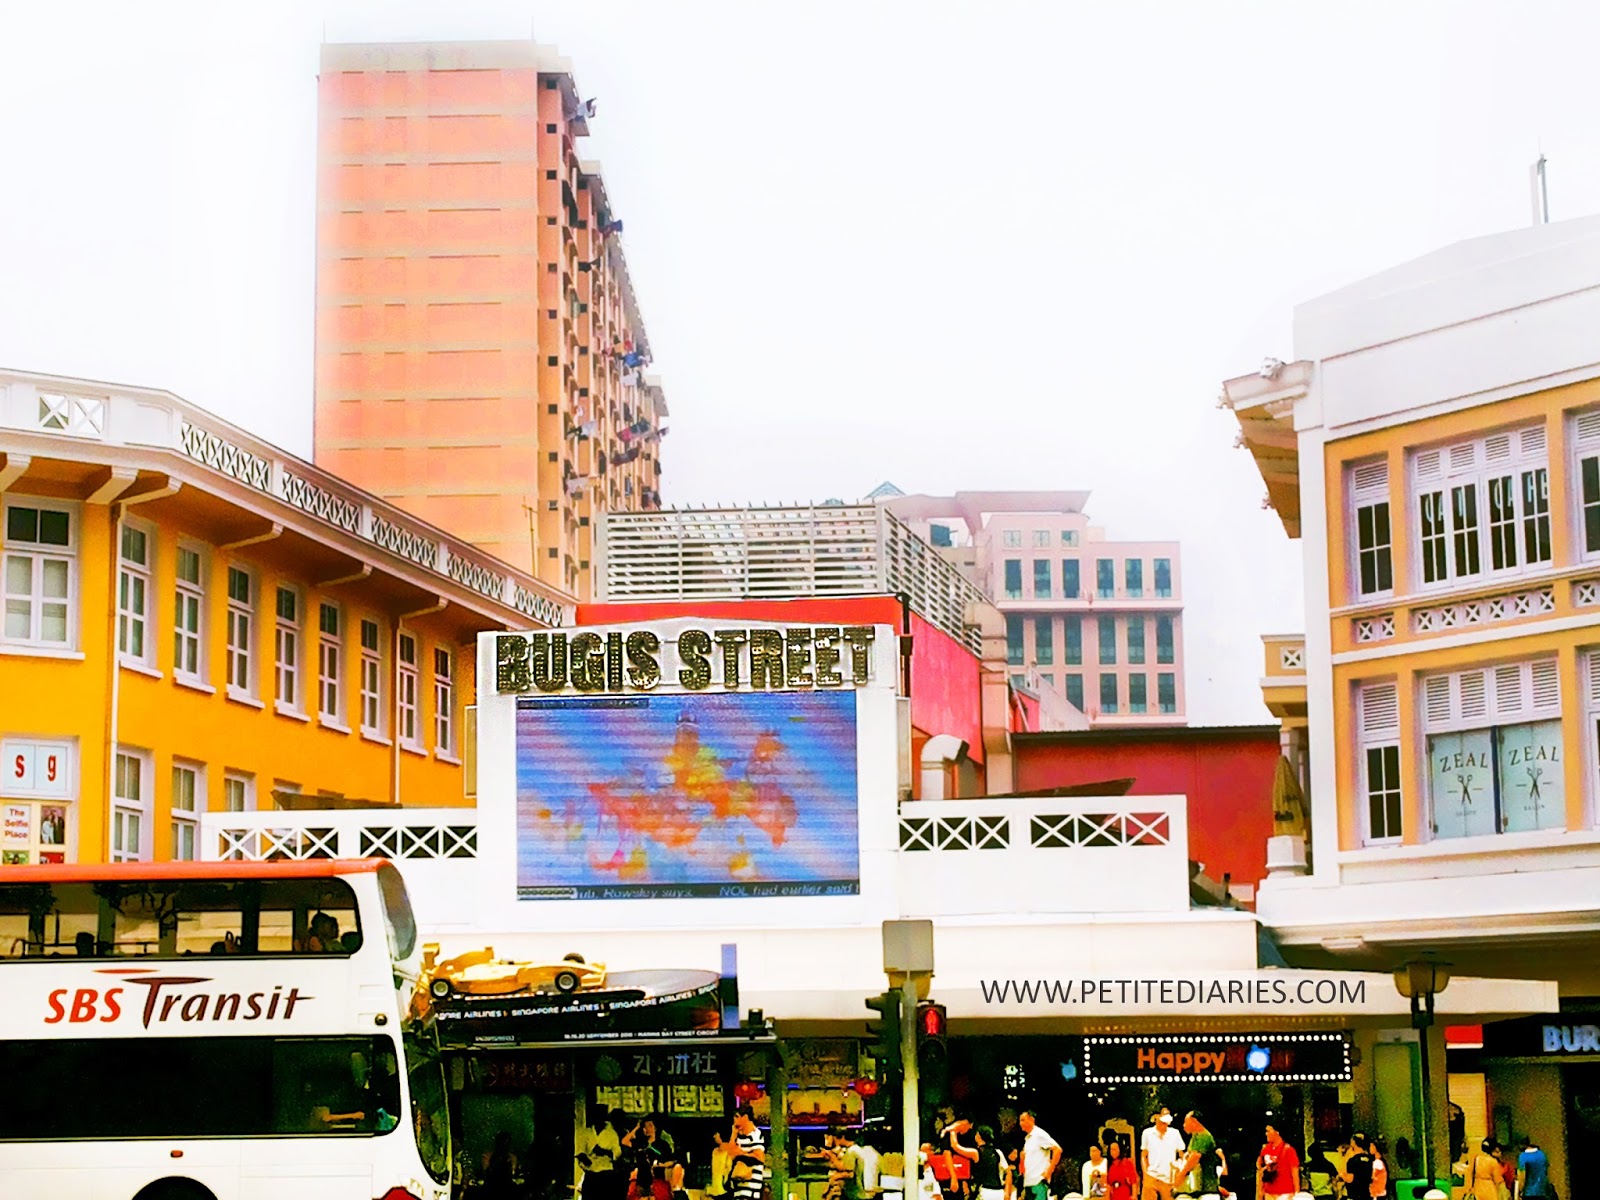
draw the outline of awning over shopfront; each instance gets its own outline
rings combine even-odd
[[[982,981],[977,987],[942,982],[936,974],[931,992],[947,1007],[953,1033],[1097,1033],[1171,1031],[1225,1031],[1263,1028],[1323,1030],[1409,1026],[1411,1009],[1388,973],[1263,969],[1258,971],[1146,977],[1006,978]],[[1558,996],[1555,982],[1457,977],[1436,998],[1436,1022],[1484,1022],[1557,1011]],[[748,992],[750,1004],[763,1005],[769,1014],[781,1014],[780,1029],[789,1033],[791,1024],[859,1019],[860,996],[815,990],[770,997]]]
[[[1410,1026],[1410,1008],[1388,972],[1258,967],[1255,920],[1245,912],[1213,910],[1156,917],[1100,917],[1032,924],[936,924],[932,997],[946,1005],[953,1034],[1008,1033],[1224,1032],[1254,1029],[1327,1030]],[[760,1008],[784,1036],[859,1033],[870,1014],[863,1000],[884,990],[880,929],[732,931],[721,935],[678,931],[588,934],[581,949],[610,963],[687,969],[717,964],[723,940],[737,944],[740,1012]],[[1435,1000],[1438,1024],[1480,1023],[1558,1010],[1555,982],[1455,976]],[[532,956],[573,948],[573,936],[501,934],[493,939],[500,951]]]

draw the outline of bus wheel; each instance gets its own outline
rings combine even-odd
[[[149,1185],[136,1194],[133,1200],[216,1200],[214,1194],[207,1188],[189,1179],[171,1178],[157,1181]]]
[[[554,975],[553,983],[557,991],[567,995],[579,990],[580,980],[577,974],[570,970],[561,970]]]
[[[439,978],[431,981],[429,988],[431,995],[436,999],[448,999],[452,993],[452,985],[447,979]]]

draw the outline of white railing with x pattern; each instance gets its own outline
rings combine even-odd
[[[892,879],[899,916],[947,918],[1009,914],[1079,914],[1184,910],[1188,905],[1187,804],[1182,796],[919,801],[899,805],[897,851],[863,856],[863,894],[886,895],[884,872]],[[424,930],[472,927],[492,901],[494,882],[483,878],[477,810],[457,809],[277,811],[205,814],[201,819],[202,857],[211,860],[257,861],[291,859],[386,857],[402,869]]]
[[[256,861],[378,857],[391,859],[402,869],[422,921],[430,928],[472,923],[476,906],[474,872],[477,865],[478,815],[475,808],[417,808],[233,812],[205,813],[201,818],[201,857],[208,860]]]
[[[993,799],[902,803],[899,816],[899,890],[902,912],[908,916],[950,916],[1013,912],[1062,913],[1169,911],[1188,907],[1188,841],[1185,797],[1133,797]]]

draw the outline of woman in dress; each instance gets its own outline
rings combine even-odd
[[[1501,1163],[1493,1155],[1495,1145],[1492,1139],[1485,1139],[1482,1143],[1479,1152],[1475,1154],[1472,1164],[1470,1194],[1473,1200],[1499,1200],[1499,1189],[1503,1180]]]

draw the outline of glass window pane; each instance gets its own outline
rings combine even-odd
[[[387,1037],[190,1037],[13,1040],[0,1044],[0,1068],[9,1082],[0,1106],[8,1137],[20,1141],[269,1137],[285,1135],[372,1135],[392,1129],[401,1107],[393,1040]],[[127,1102],[127,1080],[160,1077],[169,1085],[146,1090],[137,1103]]]
[[[8,593],[26,595],[32,591],[33,556],[12,553],[6,556],[5,571],[5,586]]]
[[[6,604],[5,619],[5,636],[10,639],[25,639],[30,637],[32,611],[30,602],[23,600],[8,600]]]
[[[1116,618],[1112,616],[1100,616],[1097,621],[1098,661],[1102,664],[1115,664],[1117,659]]]
[[[43,596],[54,599],[67,599],[69,588],[69,565],[66,561],[46,558],[42,562],[42,570]]]
[[[1068,674],[1065,678],[1065,688],[1067,701],[1082,712],[1084,708],[1083,679],[1082,674]]]
[[[40,510],[39,515],[39,540],[42,545],[66,546],[70,544],[70,517],[66,512],[55,510]]]
[[[1023,617],[1014,614],[1010,614],[1006,616],[1008,665],[1022,665],[1024,661],[1023,626]]]
[[[1033,560],[1033,573],[1034,597],[1040,599],[1051,599],[1052,581],[1052,564],[1050,560]]]
[[[1171,578],[1171,559],[1157,558],[1154,562],[1154,584],[1157,596],[1164,598],[1170,597],[1172,585]]]
[[[1049,617],[1040,617],[1035,619],[1035,663],[1050,665],[1054,660],[1053,637],[1053,619]]]
[[[68,620],[68,612],[65,604],[48,602],[41,605],[40,618],[40,637],[42,641],[65,645],[69,641]]]
[[[1063,576],[1063,597],[1069,599],[1079,598],[1081,585],[1079,561],[1075,559],[1063,560],[1062,566]]]
[[[1004,587],[1007,598],[1015,599],[1021,597],[1022,582],[1021,565],[1021,560],[1008,560],[1004,561]]]
[[[1145,634],[1146,620],[1141,614],[1126,618],[1126,629],[1128,660],[1129,664],[1143,664],[1145,660]]]
[[[1116,675],[1110,674],[1101,674],[1099,678],[1100,700],[1100,709],[1103,714],[1116,714],[1118,709],[1118,679]]]
[[[6,541],[38,542],[38,510],[30,507],[14,506],[8,509]]]

